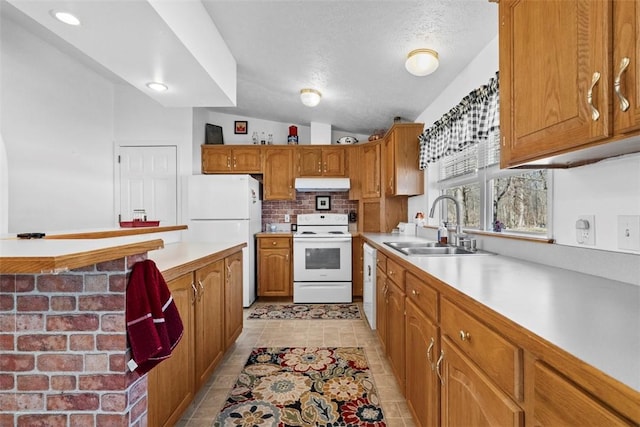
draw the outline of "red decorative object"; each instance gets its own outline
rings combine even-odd
[[[120,221],[120,227],[124,228],[141,227],[152,227],[159,226],[159,221]]]

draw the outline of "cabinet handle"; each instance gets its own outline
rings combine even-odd
[[[233,167],[236,168],[237,166],[237,160],[234,156],[233,165]]]
[[[193,294],[192,301],[191,300],[192,305],[195,304],[195,303],[198,298],[198,291],[194,283],[192,281],[191,286],[194,292]]]
[[[289,261],[289,254],[286,254],[286,258],[285,256],[286,261]]]
[[[427,349],[427,356],[431,370],[433,371],[435,369],[435,365],[434,365],[431,353],[435,343],[435,341],[433,337],[430,338],[430,343]]]
[[[591,108],[591,112],[592,120],[595,121],[599,120],[600,115],[599,111],[593,105],[593,90],[600,78],[600,73],[596,71],[593,75],[591,85],[587,93],[587,102]]]
[[[620,110],[625,113],[629,108],[630,105],[628,101],[625,97],[621,92],[621,77],[630,63],[630,60],[627,56],[621,59],[619,71],[614,81],[614,89],[617,96],[619,100],[620,106]]]
[[[229,156],[227,156],[227,168],[230,168],[231,167],[230,160],[231,160]]]
[[[324,166],[324,171],[326,174],[327,170],[327,164],[325,161]]]
[[[470,341],[471,337],[469,332],[466,332],[462,330],[460,330],[459,335],[461,340],[464,341]]]
[[[415,290],[416,289],[412,290],[412,294],[415,296],[421,295],[420,294],[420,292]]]
[[[441,350],[440,356],[436,364],[435,370],[438,377],[440,379],[441,385],[444,385],[444,380],[442,374],[441,376],[440,367],[442,362],[444,358],[444,350]]]
[[[318,161],[318,172],[321,173],[322,171],[322,165],[321,161]]]
[[[199,294],[198,299],[200,300],[204,294],[205,293],[205,289],[201,281],[202,280],[198,280],[198,284],[200,288],[201,292]]]
[[[272,241],[272,245],[275,246],[277,245],[277,242],[276,241]]]

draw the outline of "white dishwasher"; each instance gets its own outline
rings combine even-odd
[[[364,256],[363,261],[363,307],[365,315],[372,330],[376,330],[376,259],[377,253],[376,249],[364,242],[363,247]]]

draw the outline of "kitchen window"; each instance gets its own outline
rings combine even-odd
[[[544,237],[549,237],[550,232],[548,228],[551,206],[552,173],[548,170],[500,170],[499,165],[499,132],[494,132],[487,139],[441,159],[435,163],[439,171],[439,178],[437,186],[441,193],[453,196],[460,201],[462,220],[465,228],[489,231],[522,234]],[[448,223],[455,224],[455,211],[451,204],[441,203],[441,218],[445,218]]]

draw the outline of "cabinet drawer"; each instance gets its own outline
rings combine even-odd
[[[521,350],[506,340],[475,318],[456,306],[446,298],[442,298],[441,305],[441,324],[443,332],[447,335],[502,389],[518,400],[522,400],[522,355]]]
[[[424,279],[418,277],[411,273],[406,273],[406,284],[405,291],[408,299],[415,303],[415,304],[427,317],[437,323],[439,319],[439,313],[438,292],[427,284]]]
[[[377,251],[376,264],[376,266],[386,273],[387,265],[387,256],[382,253],[380,252],[382,251]]]
[[[263,249],[274,248],[290,248],[290,239],[287,237],[259,237],[260,244],[259,242],[259,247]]]
[[[390,258],[387,258],[387,277],[397,285],[404,293],[405,287],[405,269],[400,265]]]

